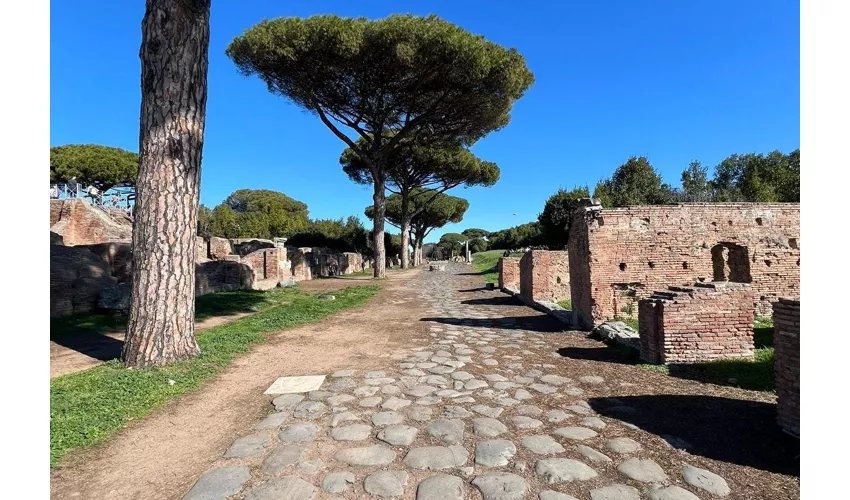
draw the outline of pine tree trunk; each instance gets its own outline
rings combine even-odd
[[[375,263],[373,276],[376,278],[382,278],[386,276],[386,253],[384,243],[385,210],[386,206],[385,187],[385,178],[383,172],[378,175],[373,174],[374,187],[373,202],[373,241],[374,257]]]
[[[408,214],[409,204],[409,200],[407,196],[403,196],[402,201],[401,240],[401,245],[402,249],[401,260],[402,269],[408,269],[410,266],[409,250],[410,242],[410,221],[411,217]]]
[[[140,154],[134,227],[130,316],[122,358],[126,366],[143,367],[194,357],[200,352],[194,333],[195,263],[196,257],[194,241],[196,229],[207,92],[210,0],[147,0],[143,22],[140,55],[142,66],[142,99],[140,123]]]

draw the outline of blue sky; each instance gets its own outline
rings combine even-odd
[[[473,226],[495,230],[536,219],[547,197],[559,188],[596,183],[633,155],[646,155],[668,183],[679,185],[680,173],[692,159],[711,167],[731,153],[790,151],[800,146],[800,62],[799,3],[781,0],[689,2],[674,0],[580,2],[434,1],[212,1],[207,121],[200,201],[211,208],[239,188],[278,190],[308,204],[312,218],[335,218],[361,214],[371,199],[371,188],[350,183],[337,164],[344,145],[315,117],[269,93],[258,79],[241,77],[223,51],[235,36],[265,18],[327,14],[381,18],[393,13],[435,14],[502,45],[519,49],[537,81],[514,107],[510,125],[478,142],[472,149],[479,157],[499,163],[502,172],[500,182],[492,188],[455,189],[449,193],[467,198],[471,205],[463,222],[433,232],[432,237]],[[144,12],[144,1],[79,1],[51,3],[51,146],[72,143],[97,143],[138,151],[140,91],[140,25]]]

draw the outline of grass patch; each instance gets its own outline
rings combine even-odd
[[[375,285],[348,288],[334,292],[336,300],[330,301],[316,299],[317,294],[309,294],[294,288],[285,288],[263,293],[262,302],[267,304],[263,311],[199,333],[198,340],[202,352],[199,357],[190,361],[173,363],[163,367],[127,370],[117,361],[111,361],[90,369],[52,379],[50,391],[50,462],[52,467],[69,451],[103,442],[129,421],[143,417],[156,407],[197,387],[204,381],[214,376],[231,362],[237,354],[248,351],[252,345],[264,342],[268,333],[316,321],[336,312],[365,304],[380,288]]]
[[[280,304],[286,301],[276,289],[268,292],[248,290],[221,292],[200,296],[195,299],[195,316],[197,322],[213,317],[249,312],[258,312]],[[58,318],[50,318],[50,333],[51,339],[66,335],[82,332],[103,333],[121,331],[125,331],[127,323],[127,317],[119,312],[94,312]]]
[[[504,255],[504,250],[489,250],[491,251],[479,252],[472,255],[472,265],[481,275],[484,279],[486,283],[491,283],[498,284],[498,261]]]
[[[572,304],[570,299],[565,299],[567,300],[558,301],[557,304],[561,307],[567,310],[572,311]]]

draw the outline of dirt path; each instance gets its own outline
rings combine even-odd
[[[51,471],[51,499],[178,499],[230,444],[233,435],[243,432],[269,411],[269,398],[262,393],[279,376],[329,373],[343,366],[371,366],[387,362],[386,350],[410,333],[410,315],[419,316],[419,305],[403,285],[420,270],[392,272],[380,293],[363,309],[346,311],[314,324],[281,332],[237,360],[220,375],[197,391],[169,403],[142,420],[130,424],[106,444],[69,455],[62,465]],[[381,324],[380,332],[375,328],[376,322]]]

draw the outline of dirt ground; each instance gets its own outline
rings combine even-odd
[[[381,292],[363,309],[346,311],[314,324],[281,332],[238,359],[221,374],[194,392],[170,402],[143,419],[131,423],[105,444],[68,455],[61,465],[51,470],[51,499],[179,499],[200,475],[230,446],[233,436],[244,432],[270,411],[269,398],[262,393],[277,377],[326,373],[341,369],[382,366],[391,362],[388,353],[412,333],[427,328],[425,323],[409,320],[424,315],[410,292],[401,289],[405,282],[421,271],[417,270],[390,272]],[[369,277],[314,280],[301,285],[308,290],[331,290],[370,283]],[[374,329],[378,322],[381,326],[380,334]]]

